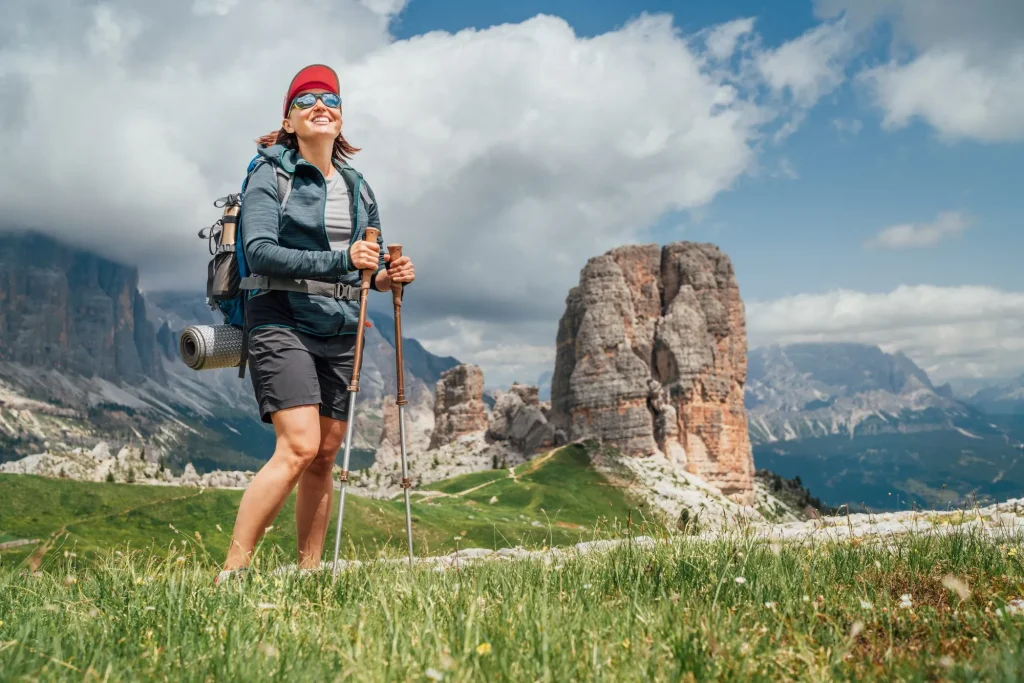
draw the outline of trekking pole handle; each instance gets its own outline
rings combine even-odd
[[[349,387],[349,392],[358,392],[361,367],[365,324],[366,320],[366,301],[371,278],[376,269],[372,267],[361,271],[362,281],[361,281],[359,314],[357,328],[357,336],[354,355],[352,376]],[[379,229],[368,227],[365,232],[364,240],[375,244],[379,235]],[[350,420],[355,416],[349,416]]]
[[[370,280],[376,269],[374,267],[361,271],[361,289],[364,291],[368,290],[370,286]],[[379,229],[368,227],[365,232],[364,241],[376,243],[379,235]]]
[[[396,404],[400,406],[406,403],[404,391],[404,365],[402,348],[401,313],[403,283],[392,281],[391,286],[394,307],[396,364],[397,368],[397,389]],[[402,256],[402,244],[388,244],[387,248],[390,256],[389,266]]]
[[[388,268],[399,258],[402,256],[402,244],[388,244],[387,248],[390,258]],[[391,290],[395,299],[395,306],[401,306],[401,294],[403,290],[403,283],[391,281]]]

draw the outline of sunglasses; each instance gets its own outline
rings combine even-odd
[[[307,109],[313,107],[318,99],[323,102],[323,104],[329,108],[340,108],[342,100],[340,96],[334,93],[327,92],[321,93],[305,93],[294,98],[291,103],[291,108]]]

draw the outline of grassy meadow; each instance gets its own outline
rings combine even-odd
[[[214,586],[198,541],[159,557],[140,552],[105,551],[88,562],[60,555],[43,572],[0,570],[0,669],[5,680],[333,680],[404,681],[733,680],[737,681],[932,680],[1011,681],[1024,677],[1024,616],[1011,601],[1024,592],[1018,538],[995,543],[966,531],[949,537],[905,539],[894,545],[841,544],[774,547],[739,537],[716,541],[680,538],[651,548],[623,545],[610,552],[573,556],[547,563],[535,560],[495,560],[438,572],[424,566],[380,562],[343,570],[334,582],[329,573],[275,574],[271,563],[241,579]]]
[[[461,547],[546,547],[647,533],[659,540],[653,547],[627,542],[608,552],[466,563],[440,571],[433,566],[371,560],[404,551],[404,503],[351,497],[346,513],[346,556],[370,561],[339,573],[279,571],[294,563],[294,533],[289,505],[257,553],[252,572],[217,586],[213,584],[241,492],[74,482],[17,476],[0,477],[0,540],[39,538],[41,543],[0,552],[0,680],[156,680],[561,681],[581,680],[762,681],[895,680],[1011,681],[1024,678],[1024,559],[1020,537],[990,538],[965,527],[943,538],[925,536],[808,544],[768,544],[738,532],[716,540],[672,535],[640,521],[639,504],[590,468],[586,449],[570,446],[514,470],[471,474],[425,487],[415,505],[417,555],[439,554]]]
[[[414,542],[416,555],[436,555],[467,547],[499,548],[520,545],[530,549],[617,536],[623,526],[635,521],[635,533],[652,533],[652,526],[641,523],[640,504],[589,466],[588,449],[572,445],[513,469],[468,474],[424,487],[413,495]],[[202,538],[204,559],[212,568],[223,562],[242,491],[69,481],[22,475],[0,475],[0,538],[41,540],[41,544],[0,552],[0,568],[27,563],[33,568],[45,567],[47,559],[69,550],[84,560],[105,549],[134,549],[163,556],[171,544]],[[359,488],[348,487],[342,550],[347,559],[366,559],[385,554],[406,552],[404,499],[378,500],[358,496]],[[261,553],[295,558],[294,492],[261,546]],[[337,496],[328,535],[328,551],[333,554]]]

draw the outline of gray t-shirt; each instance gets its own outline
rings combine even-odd
[[[326,231],[333,251],[348,250],[351,233],[351,219],[348,187],[341,174],[335,170],[333,176],[327,180],[327,197],[325,213]]]

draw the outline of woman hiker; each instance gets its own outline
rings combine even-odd
[[[290,83],[285,96],[281,129],[258,139],[260,161],[246,184],[240,217],[244,255],[251,272],[263,277],[318,280],[355,286],[354,300],[280,289],[258,290],[246,299],[249,366],[262,421],[273,424],[277,442],[272,456],[251,482],[241,500],[224,569],[217,581],[248,565],[257,541],[272,522],[297,484],[296,518],[299,567],[318,568],[331,514],[333,494],[332,470],[346,431],[349,382],[352,376],[359,307],[360,270],[375,269],[370,288],[389,293],[392,282],[411,283],[415,277],[413,263],[404,255],[390,263],[380,235],[375,244],[364,240],[366,227],[380,228],[376,202],[368,183],[347,162],[357,150],[343,138],[340,90],[337,74],[325,65],[311,65],[301,70]]]

